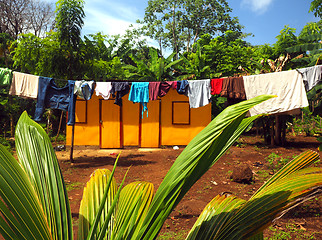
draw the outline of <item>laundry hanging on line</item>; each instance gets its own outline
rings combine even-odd
[[[287,71],[263,74],[258,75],[246,76],[243,77],[247,99],[250,99],[257,96],[265,94],[271,95],[275,95],[278,97],[270,99],[251,108],[249,112],[251,116],[262,114],[270,114],[283,113],[309,106],[301,74],[295,70],[290,70],[292,71]]]
[[[210,79],[206,79],[208,80],[189,80],[188,88],[188,92],[189,102],[190,108],[197,108],[202,107],[209,104],[210,103],[211,95],[211,90]]]
[[[95,83],[92,79],[92,81],[80,80],[82,81],[75,81],[74,91],[74,95],[75,94],[82,99],[86,100],[90,100],[92,96],[94,91]]]
[[[95,90],[96,96],[101,96],[104,100],[108,100],[109,99],[111,94],[110,92],[112,88],[112,83],[110,82],[96,82],[96,85]]]
[[[149,82],[133,82],[131,86],[131,87],[128,99],[134,103],[141,103],[142,107],[143,107],[142,112],[142,118],[145,111],[147,111],[147,118],[148,116],[148,111],[147,104],[149,101]]]
[[[16,72],[14,71],[13,73],[11,86],[9,92],[10,95],[15,95],[20,97],[25,98],[37,99],[38,92],[39,76],[24,73]]]
[[[314,67],[310,67],[298,69],[296,70],[302,74],[302,75],[305,86],[306,91],[309,91],[314,87],[320,82],[321,82],[322,74],[322,67],[320,66],[312,66]]]
[[[68,120],[67,125],[75,125],[75,109],[76,97],[74,91],[75,81],[69,80],[65,86],[61,88],[57,86],[53,78],[39,77],[39,88],[36,107],[34,119],[36,121],[41,121],[44,112],[46,108],[53,109],[59,109],[64,111],[68,111]]]
[[[203,84],[203,89],[209,88],[201,94],[197,91],[194,91],[195,86],[191,86],[189,91],[189,81],[193,85],[202,85],[201,82],[206,80],[186,80],[162,82],[156,82],[148,84],[149,100],[156,100],[166,95],[170,88],[176,89],[178,93],[188,96],[189,100],[189,104],[191,108],[204,106],[208,101],[204,100],[209,98],[209,90],[211,95],[219,95],[227,97],[228,100],[235,99],[248,99],[263,94],[283,95],[282,92],[274,91],[268,91],[267,89],[274,89],[274,85],[283,82],[291,81],[290,75],[285,73],[291,71],[284,71],[277,73],[270,73],[258,75],[253,75],[241,77],[232,77],[215,79],[207,80],[207,88]],[[115,100],[115,104],[122,106],[122,97],[129,93],[131,86],[129,82],[99,82],[80,80],[76,85],[78,86],[72,91],[80,97],[89,100],[93,94],[95,83],[96,85],[95,90],[97,96],[102,96],[104,100],[109,99],[111,93]],[[37,99],[38,95],[39,81],[40,77],[35,75],[16,72],[13,72],[9,69],[0,69],[0,84],[8,85],[11,82],[9,94],[19,96],[25,98],[30,98]],[[321,77],[322,65],[312,67],[299,69],[295,70],[301,75],[297,77],[297,82],[304,82],[305,90],[308,91],[321,82],[322,76]],[[300,84],[294,84],[293,89],[294,100],[301,99],[301,104],[291,104],[287,107],[283,106],[278,102],[273,105],[280,110],[265,109],[260,111],[262,113],[271,114],[275,112],[283,113],[306,106],[305,99],[307,99]],[[270,74],[277,74],[284,73],[278,82],[262,79],[269,79]],[[260,79],[266,84],[266,90],[260,87],[255,79]],[[196,103],[196,98],[203,103]],[[253,84],[249,85],[252,78]],[[256,88],[260,89],[257,92]],[[76,111],[74,106],[73,111]]]

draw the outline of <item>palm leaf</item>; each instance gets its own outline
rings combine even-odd
[[[318,168],[306,168],[320,157],[314,151],[309,151],[302,154],[293,160],[283,168],[265,184],[247,202],[232,196],[216,196],[205,208],[186,239],[217,239],[225,240],[232,239],[263,239],[262,232],[269,225],[277,218],[283,215],[286,211],[321,192],[322,180],[322,170]]]
[[[258,196],[256,195],[265,192],[265,189],[276,181],[284,178],[290,174],[307,167],[314,163],[319,157],[318,157],[317,153],[316,153],[312,151],[307,151],[297,156],[291,161],[283,167],[272,177],[259,189],[256,192],[253,196],[253,198]]]
[[[138,239],[135,237],[139,231],[152,200],[154,189],[152,183],[144,182],[133,182],[124,187],[121,192],[118,204],[117,211],[115,218],[115,225],[111,239]]]
[[[73,237],[71,219],[71,214],[68,197],[62,174],[59,167],[58,161],[49,138],[41,126],[29,118],[25,111],[21,116],[17,124],[16,131],[16,148],[19,161],[29,177],[44,210],[52,235],[54,239],[72,239]]]
[[[95,225],[95,219],[98,217],[99,220],[95,229],[94,237],[98,235],[114,199],[117,190],[115,178],[114,178],[112,173],[107,169],[97,169],[92,175],[90,179],[87,183],[85,189],[84,187],[83,196],[80,206],[79,214],[78,235],[78,239],[81,240],[86,239],[88,236],[92,226]],[[107,232],[111,233],[113,226],[111,222]],[[102,210],[99,209],[103,200],[105,203]],[[105,198],[104,196],[106,189],[108,189],[107,195]],[[101,211],[103,212],[99,214],[99,217],[97,213]],[[109,185],[109,180],[111,181]]]
[[[25,240],[34,239],[52,239],[49,227],[44,212],[37,195],[28,176],[16,159],[0,144],[0,197],[1,195],[0,204],[1,217],[0,220],[0,234],[6,239],[27,239]]]
[[[272,97],[272,96],[263,95],[240,103],[227,108],[220,114],[205,128],[193,139],[179,156],[165,177],[157,191],[150,208],[141,231],[139,237],[143,239],[154,239],[160,230],[165,220],[173,209],[179,202],[190,188],[224,153],[234,142],[247,127],[257,116],[243,120],[244,116],[250,108]]]
[[[322,40],[322,35],[321,33],[317,33],[315,34],[311,34],[304,36],[299,39],[300,40],[307,42],[317,42],[321,40]]]
[[[234,215],[236,211],[242,204],[246,202],[245,200],[236,197],[231,195],[217,195],[211,202],[207,204],[207,205],[202,212],[187,236],[186,240],[203,239],[203,240],[210,239],[215,239],[216,235],[225,225],[228,220]]]
[[[286,51],[291,53],[294,52],[303,52],[317,50],[322,49],[322,44],[320,43],[305,43],[297,45],[287,48],[286,47]]]

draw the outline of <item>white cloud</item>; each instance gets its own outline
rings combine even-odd
[[[262,14],[267,11],[267,10],[271,4],[272,4],[273,0],[242,0],[241,5],[243,7],[251,8],[252,11],[258,14]]]
[[[127,6],[113,2],[101,0],[94,0],[89,3],[85,5],[85,10],[86,16],[83,27],[82,32],[86,35],[99,32],[103,32],[103,34],[112,35],[120,34],[121,35],[125,34],[127,29],[129,29],[131,24],[135,28],[139,27],[139,24],[135,23],[137,19],[142,18],[138,13],[138,12],[135,8]],[[148,45],[158,48],[157,42],[150,38],[142,36],[141,38],[146,40]]]
[[[90,9],[86,9],[86,17],[84,25],[83,30],[85,34],[90,33],[102,32],[105,34],[111,35],[120,34],[124,34],[126,29],[128,29],[131,24],[135,25],[135,23],[133,22],[118,18],[112,16],[103,12],[98,11]]]

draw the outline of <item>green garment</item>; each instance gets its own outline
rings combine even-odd
[[[12,79],[13,73],[12,75],[12,70],[11,70],[7,68],[0,68],[0,86],[3,85],[10,85]]]

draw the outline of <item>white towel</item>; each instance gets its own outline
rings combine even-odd
[[[205,79],[207,80],[189,80],[188,88],[188,92],[189,102],[190,108],[196,108],[204,106],[210,103],[211,95],[211,90],[210,79]]]
[[[309,106],[304,85],[302,77],[300,73],[295,70],[290,70],[292,71],[287,71],[272,73],[258,75],[244,76],[244,84],[247,100],[263,94],[276,95],[277,97],[266,101],[262,103],[255,106],[249,111],[251,116],[259,114],[271,114],[287,112],[293,110]]]
[[[11,84],[9,92],[10,95],[16,95],[24,98],[28,98],[37,99],[38,92],[39,76],[17,72],[13,72],[12,84]]]
[[[305,87],[306,91],[309,91],[321,81],[322,75],[322,66],[320,65],[316,65],[318,66],[309,67],[300,69],[296,69],[302,74]]]
[[[97,96],[102,96],[104,100],[108,100],[110,96],[110,91],[112,87],[111,82],[96,82],[96,86],[95,91]]]

